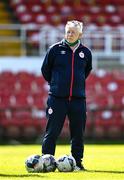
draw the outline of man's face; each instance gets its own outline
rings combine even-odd
[[[78,28],[72,27],[68,27],[67,31],[65,33],[65,38],[69,43],[73,43],[74,42],[80,38],[80,34],[78,30],[76,29]]]

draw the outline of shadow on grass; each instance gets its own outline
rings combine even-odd
[[[109,171],[105,170],[88,170],[87,168],[86,172],[95,173],[109,173],[120,174],[124,174],[124,171],[113,171],[109,170],[111,171],[107,170]]]
[[[45,176],[44,175],[40,173],[38,174],[31,174],[33,173],[29,174],[14,174],[16,175],[10,174],[4,174],[0,173],[0,177],[14,177],[12,178],[16,177],[14,178],[19,177],[21,178],[28,177],[26,178],[31,177],[44,178]],[[100,170],[87,170],[89,169],[85,170],[85,172],[94,173],[107,173],[112,174],[110,173],[119,174],[124,174],[124,171],[114,171]]]
[[[1,174],[0,172],[0,177],[14,177],[12,178],[17,177],[21,177],[19,178],[28,177],[37,177],[42,178],[46,176],[39,174],[31,174],[33,173],[29,174],[14,174],[16,175],[10,174]]]

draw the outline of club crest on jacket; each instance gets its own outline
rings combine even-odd
[[[84,58],[84,53],[81,51],[79,54],[80,57],[83,58]]]
[[[50,107],[48,110],[48,114],[52,114],[53,113],[53,109]]]

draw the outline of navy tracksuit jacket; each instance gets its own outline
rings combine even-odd
[[[92,56],[90,50],[86,47],[81,44],[73,51],[71,49],[65,42],[63,39],[62,41],[57,43],[50,47],[46,55],[42,65],[41,71],[43,76],[50,86],[49,95],[47,103],[47,109],[46,114],[48,121],[44,138],[43,137],[42,152],[44,154],[50,154],[54,155],[55,151],[56,141],[62,129],[66,115],[67,115],[69,119],[69,123],[71,143],[71,152],[77,162],[81,160],[83,156],[83,135],[85,127],[86,117],[85,89],[85,81],[89,74],[92,68]]]

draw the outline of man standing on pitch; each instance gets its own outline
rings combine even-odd
[[[84,135],[86,120],[86,104],[85,85],[85,81],[89,74],[92,68],[92,56],[91,52],[87,47],[82,44],[80,40],[83,32],[83,23],[75,20],[71,21],[68,21],[65,27],[65,35],[63,40],[51,46],[48,50],[42,65],[41,69],[43,76],[48,83],[50,87],[49,94],[47,102],[46,116],[48,120],[45,134],[43,139],[42,148],[42,154],[50,154],[54,155],[55,153],[56,143],[57,139],[61,132],[67,114],[69,120],[69,124],[71,144],[71,154],[75,159],[77,165],[75,170],[84,170],[83,166],[82,161],[84,150]]]

